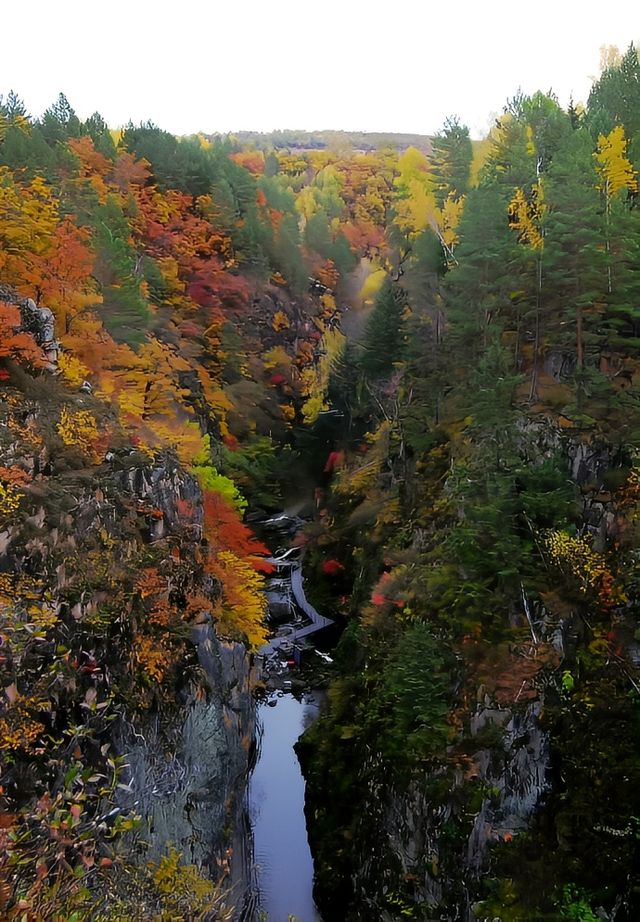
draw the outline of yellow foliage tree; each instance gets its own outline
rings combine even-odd
[[[597,151],[594,155],[600,180],[600,187],[605,194],[608,203],[622,188],[632,192],[637,192],[638,186],[636,174],[629,160],[626,155],[627,143],[622,125],[617,125],[607,136],[599,135]]]
[[[267,635],[264,623],[267,605],[264,593],[264,580],[251,564],[228,551],[220,551],[210,565],[212,574],[220,580],[223,588],[222,598],[217,601],[214,610],[220,632],[236,637],[245,637],[251,647],[257,648],[266,642]]]
[[[435,205],[433,193],[433,181],[428,160],[424,154],[415,148],[409,147],[398,159],[398,174],[394,181],[397,191],[397,200],[395,204],[396,222],[407,236],[413,236],[425,229],[429,222],[429,217]]]
[[[68,352],[62,352],[58,359],[58,367],[64,380],[69,383],[72,387],[79,387],[89,377],[90,373],[89,369],[75,356]]]
[[[306,369],[301,376],[303,393],[307,397],[302,407],[303,418],[308,425],[313,424],[322,410],[327,408],[326,397],[331,370],[339,360],[343,352],[345,343],[345,337],[338,329],[326,331],[320,343],[320,357],[315,369]]]
[[[50,249],[59,215],[57,202],[51,188],[42,177],[37,176],[28,184],[23,186],[15,183],[11,171],[6,167],[0,165],[0,269],[4,281],[21,287],[29,278],[35,261]]]
[[[283,311],[279,310],[275,312],[273,319],[272,324],[273,329],[277,332],[290,327],[290,322],[288,317]]]
[[[479,181],[481,171],[487,161],[491,151],[492,145],[492,138],[489,136],[478,141],[478,140],[472,141],[472,160],[470,168],[470,175],[469,182],[471,187],[477,186]]]
[[[459,238],[457,230],[462,214],[464,206],[464,195],[457,199],[450,193],[444,203],[442,209],[434,209],[433,217],[436,224],[435,231],[440,233],[444,244],[452,252],[458,242]]]
[[[365,437],[370,446],[368,452],[362,457],[358,457],[352,467],[340,471],[334,489],[341,494],[352,495],[367,495],[375,486],[389,456],[389,448],[392,429],[389,420],[384,420],[376,430]]]
[[[176,658],[176,651],[172,650],[165,639],[156,636],[138,635],[132,654],[135,662],[140,670],[153,682],[161,683],[169,670],[174,665]]]
[[[95,462],[100,459],[100,435],[95,417],[89,411],[79,410],[74,412],[63,406],[57,429],[59,436],[65,445],[79,447],[86,457]]]
[[[359,296],[363,302],[368,301],[372,303],[379,291],[387,275],[385,268],[374,268],[366,278],[360,291]]]
[[[582,593],[596,591],[602,604],[606,607],[626,601],[626,597],[622,588],[615,580],[607,565],[605,557],[593,549],[587,539],[581,536],[573,536],[562,530],[555,530],[544,537],[544,545],[552,562],[567,574],[575,579]]]
[[[508,208],[510,226],[518,232],[520,241],[536,250],[541,250],[543,246],[543,221],[546,209],[542,183],[540,179],[533,189],[531,199],[527,198],[522,188],[517,188]]]
[[[278,345],[273,347],[264,354],[263,359],[264,366],[266,371],[282,370],[284,369],[289,370],[291,366],[291,358],[284,348]]]
[[[232,908],[227,907],[223,887],[219,884],[215,885],[205,877],[197,866],[183,863],[183,855],[171,846],[158,864],[150,863],[149,868],[153,881],[161,899],[162,907],[160,913],[154,917],[157,922],[169,922],[169,920],[188,919],[194,922],[203,922],[206,918],[218,922],[228,922],[235,913]]]
[[[395,204],[396,222],[410,240],[430,227],[438,237],[448,258],[453,261],[453,251],[458,241],[457,229],[462,213],[464,202],[464,195],[457,199],[451,192],[440,209],[435,196],[435,182],[426,156],[414,148],[409,148],[398,160],[399,174],[395,180],[398,196]]]
[[[19,508],[22,492],[18,490],[12,484],[6,485],[0,482],[0,521],[4,521],[6,518],[10,518]]]
[[[599,179],[599,187],[604,196],[605,202],[606,237],[606,251],[609,256],[611,249],[611,210],[612,202],[621,191],[637,192],[638,186],[636,174],[626,155],[627,143],[622,125],[618,125],[606,136],[600,135],[598,139],[598,146],[594,156],[596,160],[596,167]],[[611,264],[608,260],[607,269],[607,284],[608,292],[612,293],[613,285]]]
[[[0,751],[10,751],[22,750],[30,753],[46,728],[33,714],[44,709],[46,703],[34,697],[24,697],[15,693],[0,721]]]

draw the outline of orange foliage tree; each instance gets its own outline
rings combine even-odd
[[[8,358],[21,364],[37,368],[42,367],[47,363],[42,350],[30,333],[21,330],[22,319],[19,308],[15,305],[0,300],[0,360]]]

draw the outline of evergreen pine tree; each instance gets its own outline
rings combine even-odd
[[[404,321],[405,301],[403,293],[393,285],[390,279],[386,278],[378,294],[365,330],[364,349],[360,362],[362,368],[367,375],[373,378],[380,378],[391,373],[394,363],[401,359],[405,342]]]
[[[81,133],[81,124],[75,112],[64,94],[60,93],[55,103],[44,112],[40,125],[43,134],[48,144],[53,147],[59,142],[63,142],[71,137],[79,137]]]
[[[447,346],[454,362],[464,367],[474,367],[493,338],[493,330],[509,324],[513,308],[512,292],[517,289],[517,281],[510,270],[514,263],[515,238],[508,225],[508,204],[504,193],[498,186],[485,185],[470,192],[460,226],[460,242],[456,250],[457,264],[448,274],[445,281],[447,322],[449,326]]]
[[[433,140],[432,169],[435,181],[434,192],[438,206],[441,208],[449,195],[457,199],[468,192],[470,168],[473,154],[471,141],[468,128],[460,124],[456,116],[446,119],[443,129]]]
[[[600,134],[608,134],[614,126],[620,124],[624,126],[627,136],[631,139],[630,154],[636,168],[640,165],[640,62],[638,56],[638,50],[632,42],[621,61],[606,68],[593,86],[589,95],[587,123],[595,139]]]
[[[546,329],[551,341],[560,347],[575,349],[576,366],[579,371],[584,365],[586,347],[594,343],[598,335],[597,315],[603,311],[607,288],[606,258],[604,249],[605,231],[590,136],[586,130],[578,130],[571,133],[556,154],[548,172],[545,250],[545,279],[544,298],[546,310]]]
[[[83,134],[88,134],[92,139],[97,150],[109,159],[114,160],[116,153],[116,148],[106,122],[98,112],[94,112],[82,126],[82,130]]]

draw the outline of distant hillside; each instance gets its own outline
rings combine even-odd
[[[267,133],[247,131],[236,132],[227,135],[213,134],[211,138],[232,137],[243,145],[251,144],[260,149],[323,149],[333,146],[343,146],[347,145],[359,150],[368,151],[389,147],[402,151],[412,146],[426,153],[430,153],[432,148],[431,139],[426,135],[406,133],[385,133],[325,130],[311,132],[298,130],[286,129]]]

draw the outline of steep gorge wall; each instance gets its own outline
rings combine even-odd
[[[86,822],[95,826],[95,851],[111,862],[115,851],[102,836],[122,820],[125,846],[114,849],[128,862],[160,862],[170,847],[215,879],[234,877],[236,898],[248,873],[241,860],[231,867],[234,839],[239,856],[244,854],[241,830],[242,799],[254,729],[253,671],[245,646],[218,638],[211,613],[218,591],[216,580],[203,567],[204,550],[202,493],[195,478],[170,457],[152,459],[130,448],[110,449],[98,463],[88,464],[55,440],[34,450],[32,434],[47,429],[50,418],[58,418],[60,398],[96,410],[91,394],[70,395],[52,378],[35,383],[35,399],[9,387],[4,404],[2,460],[6,470],[27,472],[20,512],[5,515],[0,534],[0,569],[6,584],[1,606],[3,642],[2,684],[30,701],[29,712],[5,711],[6,720],[38,721],[45,731],[60,737],[59,751],[50,754],[26,745],[5,768],[3,779],[11,808],[28,811],[33,798],[48,788],[58,805],[80,803]],[[167,647],[159,631],[157,652],[136,585],[154,567],[170,588],[167,605],[171,607]],[[138,816],[136,832],[127,832],[126,818]],[[192,596],[198,603],[187,619],[185,607]],[[115,773],[118,781],[107,791],[105,779]]]
[[[359,700],[349,707],[346,697],[350,679],[340,679],[334,697],[334,714],[303,748],[309,783],[308,818],[312,840],[319,856],[318,898],[327,922],[378,918],[390,921],[402,918],[483,920],[527,918],[520,899],[531,909],[535,899],[522,882],[531,868],[529,888],[534,891],[541,878],[551,892],[555,873],[579,876],[580,835],[584,835],[589,809],[600,820],[593,838],[610,873],[619,873],[613,855],[608,858],[606,836],[629,840],[630,828],[624,821],[602,821],[617,796],[631,796],[622,771],[609,781],[599,777],[606,744],[598,745],[597,732],[612,733],[612,714],[633,696],[633,681],[627,669],[637,658],[632,615],[624,599],[612,599],[608,634],[600,613],[589,614],[588,595],[579,590],[572,601],[559,587],[561,574],[548,565],[544,598],[514,598],[509,615],[512,632],[507,643],[476,655],[494,657],[487,681],[460,674],[465,701],[458,701],[447,753],[408,768],[397,779],[362,728],[373,679],[351,686]],[[554,454],[573,485],[577,534],[583,534],[597,568],[609,549],[628,538],[629,495],[615,487],[627,483],[629,459],[605,444],[538,420],[520,429],[521,451],[532,469]],[[358,650],[350,637],[348,651],[355,664],[371,653],[375,642],[363,631],[368,647]],[[330,782],[323,779],[333,760],[337,767]],[[624,703],[619,707],[606,700],[607,690]],[[402,488],[413,500],[416,484],[411,482]],[[519,873],[520,898],[509,880]],[[550,855],[558,848],[561,852],[554,872]],[[612,918],[609,908],[600,907],[601,918]],[[386,595],[401,591],[397,581]],[[621,740],[630,731],[620,724]],[[622,742],[620,759],[628,758]],[[472,650],[472,636],[463,641]],[[370,607],[363,617],[373,619]],[[586,691],[574,692],[574,683]]]

